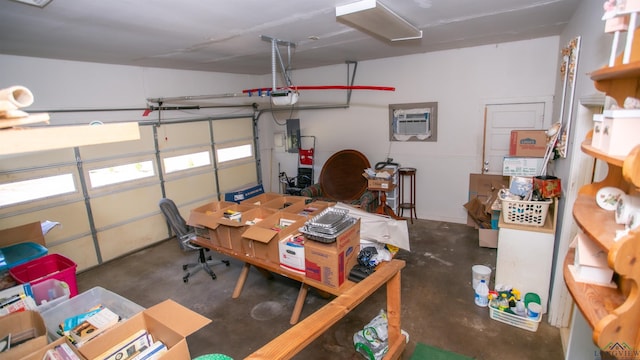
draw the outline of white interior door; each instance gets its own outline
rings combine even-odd
[[[527,103],[487,104],[485,108],[485,137],[484,141],[482,173],[491,174],[502,174],[502,168],[503,158],[509,154],[510,135],[512,130],[533,130],[544,129],[545,102],[531,102]]]

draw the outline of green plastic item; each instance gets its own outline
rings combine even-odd
[[[226,355],[222,354],[204,354],[206,355],[202,355],[195,358],[192,360],[233,360],[232,358]]]
[[[541,304],[541,300],[539,295],[535,293],[526,293],[524,299],[525,304],[525,308],[528,308],[528,304],[532,302],[539,304]]]

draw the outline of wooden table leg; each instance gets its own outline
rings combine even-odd
[[[290,325],[295,325],[299,320],[302,310],[308,291],[309,286],[301,282],[301,285],[295,305],[292,314],[290,321]]]
[[[242,269],[239,277],[236,284],[232,297],[233,298],[235,299],[239,297],[242,291],[244,284],[246,281],[251,266],[249,263],[245,263]]]

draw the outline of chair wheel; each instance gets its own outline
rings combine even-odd
[[[230,262],[227,260],[224,260],[222,261],[227,267],[230,266]]]
[[[182,266],[183,270],[187,270],[188,269],[188,265],[184,265]]]
[[[211,275],[212,280],[216,280],[217,278],[218,277],[214,274]]]
[[[183,277],[183,281],[184,283],[188,283],[189,279],[189,276],[188,275]]]

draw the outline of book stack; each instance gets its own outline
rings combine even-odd
[[[44,360],[82,360],[71,348],[68,344],[64,343],[54,347],[54,348],[49,350],[45,353]]]
[[[107,308],[99,305],[98,307],[91,309],[87,312],[65,319],[60,326],[61,332],[69,338],[76,347],[80,347],[90,340],[94,338],[119,322],[119,316]]]
[[[22,284],[0,292],[0,316],[4,316],[14,312],[29,310],[36,310],[37,307],[30,284]]]
[[[144,329],[137,332],[132,335],[95,358],[98,360],[150,360],[157,359],[167,351],[167,347],[160,341],[154,341],[151,335]]]
[[[224,211],[223,216],[227,219],[234,221],[240,222],[241,220],[242,214],[241,212],[228,209]]]

